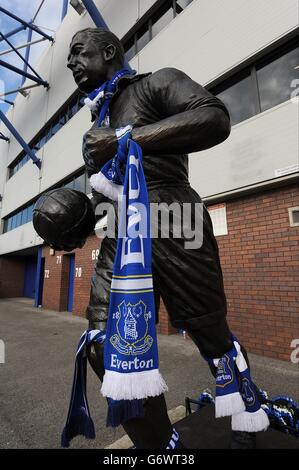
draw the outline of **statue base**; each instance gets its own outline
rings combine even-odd
[[[218,419],[215,418],[215,409],[213,404],[208,404],[197,411],[191,414],[174,425],[185,448],[190,449],[226,449],[230,448],[231,432],[231,418],[227,417]],[[257,433],[256,446],[257,449],[299,449],[299,438],[280,432],[271,428],[266,431]]]

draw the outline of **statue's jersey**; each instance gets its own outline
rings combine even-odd
[[[220,335],[225,331],[229,339],[228,329],[225,318],[226,314],[226,302],[217,244],[213,232],[211,220],[207,208],[203,206],[202,218],[203,226],[203,243],[199,249],[186,249],[184,235],[177,239],[172,236],[173,226],[171,221],[169,238],[152,238],[154,292],[157,312],[160,295],[165,303],[173,326],[190,331],[214,324]],[[198,137],[196,127],[191,125],[189,116],[181,114],[185,111],[202,108],[203,112],[208,107],[219,108],[228,113],[223,103],[179,70],[166,68],[151,74],[126,76],[119,80],[119,87],[110,104],[110,124],[113,129],[131,124],[134,128],[151,125],[178,114],[183,129],[179,130],[186,133],[186,147],[190,148],[190,142]],[[158,149],[155,153],[149,154],[143,150],[143,165],[150,202],[164,203],[168,204],[177,203],[182,207],[182,203],[191,203],[192,226],[194,227],[195,203],[201,203],[200,196],[190,187],[188,171],[188,155],[173,152],[161,154]],[[105,237],[101,245],[101,249],[92,280],[90,303],[87,309],[87,318],[94,322],[107,320],[112,272],[117,240]],[[84,158],[89,175],[100,170],[85,152]],[[175,138],[171,142],[171,147],[175,150]]]
[[[227,110],[222,102],[179,70],[171,68],[164,68],[152,74],[147,74],[123,77],[119,80],[118,89],[110,104],[110,124],[112,128],[124,127],[129,124],[135,128],[149,125],[182,112],[200,108],[215,107],[222,109],[228,114]],[[143,164],[148,190],[168,186],[189,185],[188,171],[188,155],[171,152],[160,154],[158,149],[154,154],[143,153]],[[184,131],[188,137],[187,142],[192,140],[195,131],[192,127],[188,118],[181,115],[180,126],[184,127]],[[84,156],[90,174],[100,171],[92,161],[88,161],[88,156]],[[171,140],[172,148],[175,148],[175,137]]]

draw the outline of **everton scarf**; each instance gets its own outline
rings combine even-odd
[[[142,167],[142,150],[130,137],[132,128],[128,127],[117,130],[119,145],[118,153],[114,159],[107,163],[98,175],[93,175],[90,180],[92,187],[97,191],[114,199],[120,195],[117,186],[122,188],[120,218],[118,230],[118,241],[113,270],[104,357],[105,373],[101,391],[103,395],[114,400],[127,400],[142,399],[160,394],[168,389],[159,371],[155,319],[155,309],[151,263],[152,258],[150,232],[150,216],[146,184]],[[123,185],[121,180],[119,164],[126,159],[126,168]]]
[[[114,263],[104,354],[105,373],[101,391],[108,401],[107,425],[117,426],[130,418],[143,415],[143,399],[159,395],[167,390],[166,384],[159,371],[158,353],[155,322],[155,306],[153,289],[149,207],[146,183],[142,166],[142,150],[131,138],[132,126],[128,126],[115,131],[119,143],[117,154],[105,164],[99,173],[91,176],[90,183],[94,189],[114,201],[120,200],[121,205],[117,247]],[[89,414],[86,395],[86,361],[84,353],[88,341],[92,341],[89,332],[85,332],[79,343],[77,354],[71,401],[67,421],[62,437],[62,446],[67,446],[71,438],[80,433],[88,437],[94,436],[93,424]],[[109,126],[109,104],[116,90],[118,80],[123,76],[134,72],[125,69],[116,73],[111,79],[89,95],[85,102],[93,112],[99,111],[98,127]],[[105,332],[100,337],[104,338]]]
[[[240,344],[236,338],[232,335],[233,347],[221,359],[211,359],[205,358],[211,366],[216,367],[216,396],[215,403],[216,417],[232,416],[232,430],[252,432],[262,431],[267,429],[269,425],[269,420],[266,413],[262,408],[256,392],[256,388],[252,380],[248,366],[241,350]]]
[[[142,151],[139,145],[131,139],[132,126],[116,130],[118,141],[118,151],[114,158],[107,162],[98,174],[92,176],[90,180],[91,186],[97,191],[114,200],[119,200],[121,205],[118,233],[118,239],[113,271],[104,355],[105,374],[101,391],[104,397],[117,401],[121,400],[130,401],[139,400],[152,396],[156,396],[166,391],[167,387],[159,371],[155,318],[155,309],[152,273],[152,256],[150,232],[150,219],[147,189],[142,164]],[[109,125],[109,103],[116,90],[118,80],[130,71],[122,70],[113,76],[111,80],[94,93],[88,98],[94,107],[94,100],[100,98],[99,127]],[[125,167],[124,175],[121,170],[121,166]]]
[[[80,338],[76,354],[75,366],[73,383],[70,403],[66,423],[61,436],[61,443],[62,447],[69,447],[70,440],[77,435],[82,435],[90,439],[95,438],[95,433],[94,424],[91,418],[86,393],[86,368],[87,364],[86,347],[93,342],[103,343],[105,339],[105,332],[97,330],[91,330],[89,331],[85,331]]]

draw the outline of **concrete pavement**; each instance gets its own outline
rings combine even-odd
[[[33,309],[30,302],[19,299],[1,299],[0,304],[0,337],[5,343],[5,364],[0,364],[0,448],[60,448],[60,432],[64,425],[68,407],[74,362],[74,355],[79,337],[86,327],[86,321],[82,318],[75,317],[68,313],[59,313],[41,309]],[[203,389],[209,387],[213,392],[214,384],[208,368],[191,341],[180,336],[159,336],[160,367],[169,387],[166,397],[169,410],[184,404],[185,395],[196,398]],[[251,365],[255,382],[268,391],[271,396],[278,394],[287,394],[299,401],[299,367],[288,363],[250,354]],[[97,438],[93,441],[88,441],[81,437],[74,439],[71,448],[105,448],[124,435],[122,429],[113,430],[105,427],[106,411],[106,403],[100,393],[100,383],[89,367],[88,376],[88,396],[91,413],[95,423]]]

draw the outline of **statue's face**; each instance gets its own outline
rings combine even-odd
[[[99,87],[103,83],[107,80],[107,71],[108,67],[107,62],[104,57],[104,50],[99,49],[98,45],[92,36],[86,32],[77,34],[70,45],[70,49],[67,61],[67,67],[71,69],[73,74],[74,79],[79,89],[84,92],[88,93]]]

